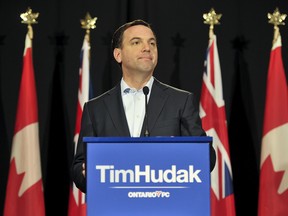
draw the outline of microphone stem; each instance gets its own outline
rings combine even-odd
[[[146,126],[144,135],[146,136],[144,137],[149,137],[148,124],[147,109],[147,94],[145,94],[145,122],[146,120],[145,126]]]

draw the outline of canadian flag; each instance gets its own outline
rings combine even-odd
[[[281,37],[280,33],[276,31],[276,41],[274,41],[270,55],[269,69],[268,71],[266,93],[266,100],[264,116],[263,131],[261,150],[260,177],[258,212],[258,216],[288,216],[288,97],[286,77],[282,60],[281,47]]]
[[[38,116],[37,99],[33,65],[32,56],[32,40],[29,36],[32,31],[32,27],[28,26],[28,32],[26,36],[23,63],[23,68],[18,103],[14,133],[12,144],[11,156],[6,195],[4,210],[4,216],[45,216],[44,198],[42,180],[39,138],[39,131]]]
[[[82,114],[84,103],[89,100],[89,87],[90,73],[89,75],[90,67],[90,50],[89,35],[86,34],[83,43],[81,51],[80,59],[79,78],[78,98],[77,107],[76,120],[74,137],[74,141],[75,147],[74,152],[76,152],[77,147],[77,143],[80,131]],[[86,216],[86,207],[85,194],[80,191],[75,185],[76,184],[72,183],[73,184],[70,190],[69,204],[68,215],[71,216]]]
[[[223,97],[221,70],[218,53],[216,35],[211,34],[207,51],[206,56],[203,78],[202,89],[200,103],[200,116],[202,120],[203,127],[207,135],[213,137],[213,146],[216,152],[216,158],[217,158],[215,166],[211,174],[211,216],[234,216],[235,212],[234,195],[232,177],[232,172],[228,139],[227,123],[226,118],[225,103]]]

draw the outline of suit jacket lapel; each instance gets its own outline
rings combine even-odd
[[[119,136],[128,136],[129,138],[130,134],[129,129],[123,105],[121,94],[121,90],[120,83],[119,84],[115,86],[115,88],[111,90],[108,94],[109,94],[109,97],[105,98],[105,103],[108,111],[110,115],[112,120],[115,127],[119,133]]]
[[[164,89],[165,91],[166,86],[162,84],[156,79],[154,77],[154,80],[152,88],[150,97],[147,108],[148,112],[147,111],[148,119],[148,129],[150,133],[153,129],[158,117],[160,114],[163,107],[168,96],[165,92]],[[143,123],[141,134],[143,137],[145,129],[144,124]]]

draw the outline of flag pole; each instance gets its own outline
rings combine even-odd
[[[9,173],[6,191],[5,205],[4,208],[4,216],[29,215],[45,216],[45,209],[42,178],[39,133],[38,106],[32,54],[32,39],[33,37],[32,24],[36,24],[39,13],[33,13],[29,7],[26,12],[19,15],[21,16],[23,24],[28,24],[28,31],[25,38],[25,46],[23,56],[23,65],[18,100],[12,145]]]
[[[79,80],[78,98],[76,114],[76,118],[74,136],[74,155],[77,148],[77,144],[80,131],[82,114],[84,103],[89,100],[90,80],[90,30],[96,28],[97,17],[92,18],[87,11],[85,18],[80,20],[81,27],[86,30],[81,51],[80,57]],[[70,189],[68,213],[68,216],[86,216],[86,205],[85,194],[78,189],[73,182]]]
[[[200,116],[202,120],[202,125],[207,135],[213,137],[213,146],[216,152],[216,164],[211,174],[210,207],[212,216],[236,216],[235,210],[234,195],[233,183],[232,168],[230,157],[227,123],[225,107],[225,103],[223,95],[222,78],[220,62],[217,45],[217,38],[214,32],[214,26],[220,24],[219,21],[223,14],[217,14],[213,8],[207,13],[203,14],[204,24],[209,24],[209,42],[206,54],[206,58],[204,64],[203,82],[202,85],[200,101]]]
[[[288,191],[286,173],[288,165],[287,143],[288,123],[288,100],[286,76],[282,56],[282,44],[279,26],[285,24],[284,21],[287,15],[280,13],[277,7],[272,14],[268,13],[269,23],[274,25],[274,33],[269,63],[266,85],[266,95],[264,112],[261,147],[260,168],[258,203],[258,216],[284,215],[288,215],[288,209],[287,205],[288,199]],[[283,175],[279,175],[279,173],[283,173]]]

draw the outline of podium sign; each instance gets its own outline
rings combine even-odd
[[[210,216],[210,170],[209,143],[213,141],[211,137],[164,137],[132,138],[99,138],[85,137],[83,142],[87,143],[87,156],[86,160],[87,178],[87,216],[155,216],[194,216]]]

